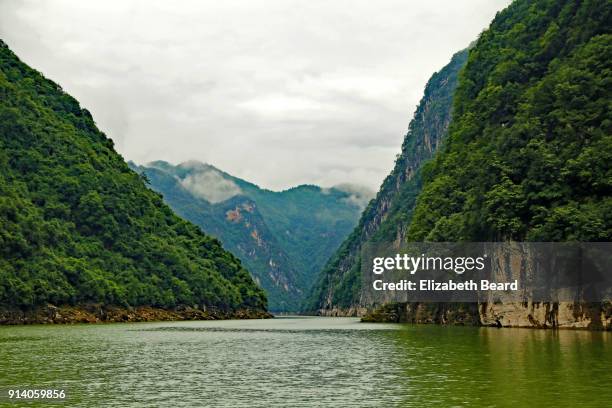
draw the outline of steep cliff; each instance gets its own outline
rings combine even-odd
[[[471,52],[456,93],[453,118],[446,146],[431,164],[405,237],[406,241],[612,241],[612,113],[610,109],[612,60],[612,3],[603,1],[528,1],[518,0],[496,16],[489,29],[482,34]],[[577,295],[575,301],[543,304],[483,303],[473,309],[480,324],[497,324],[512,326],[612,328],[612,309],[609,302],[590,304]]]
[[[425,88],[424,95],[417,108],[392,171],[382,184],[380,190],[364,211],[358,225],[326,264],[304,306],[305,311],[333,315],[354,315],[362,313],[365,306],[360,303],[360,251],[364,242],[375,240],[391,240],[409,224],[416,197],[421,189],[421,169],[424,163],[431,159],[445,138],[451,117],[453,95],[457,85],[458,75],[467,58],[467,49],[454,55],[449,64],[431,77]]]

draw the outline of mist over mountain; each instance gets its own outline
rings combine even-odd
[[[184,218],[197,224],[206,232],[220,239],[225,247],[239,257],[268,295],[270,309],[274,311],[296,311],[311,286],[317,272],[355,225],[360,213],[372,196],[372,192],[364,187],[348,184],[327,188],[310,185],[303,185],[279,192],[263,189],[254,184],[231,175],[211,165],[195,161],[190,161],[175,165],[162,161],[155,161],[141,166],[130,163],[131,168],[144,175],[154,190],[162,194],[166,203]]]

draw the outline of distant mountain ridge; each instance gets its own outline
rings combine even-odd
[[[165,200],[178,214],[200,226],[204,231],[220,239],[226,248],[238,256],[250,270],[255,280],[267,291],[270,309],[274,311],[297,311],[304,296],[312,284],[315,274],[356,224],[360,211],[370,198],[367,191],[350,186],[327,188],[310,185],[302,185],[278,192],[263,189],[252,183],[229,174],[211,165],[195,161],[190,161],[175,165],[162,161],[155,161],[140,166],[130,161],[131,168],[145,176],[152,189],[162,194]]]

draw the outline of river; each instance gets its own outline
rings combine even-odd
[[[268,320],[250,320],[47,326],[0,326],[0,389],[5,394],[0,401],[7,406],[22,406],[8,402],[6,395],[9,388],[64,389],[67,399],[60,406],[99,407],[200,406],[223,407],[283,406],[384,407],[396,406],[417,407],[483,406],[500,407],[546,406],[563,407],[583,406],[604,407],[612,402],[612,333],[602,332],[399,325],[395,324],[366,324],[352,318],[279,317]],[[54,404],[38,402],[31,406],[50,406]]]

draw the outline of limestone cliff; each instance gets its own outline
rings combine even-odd
[[[452,57],[450,63],[432,76],[425,87],[424,95],[419,104],[412,120],[393,169],[384,181],[376,197],[369,204],[362,215],[359,224],[331,258],[321,273],[305,306],[305,310],[323,315],[340,316],[350,316],[361,315],[365,310],[360,301],[360,281],[359,274],[361,245],[368,240],[392,239],[409,223],[411,211],[420,187],[420,170],[423,164],[431,159],[445,138],[451,118],[452,98],[457,84],[459,72],[466,62],[468,50],[463,50]]]

